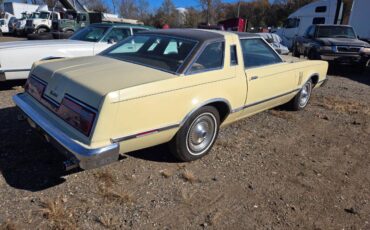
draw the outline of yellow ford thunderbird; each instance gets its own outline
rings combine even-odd
[[[209,152],[217,137],[220,127],[276,106],[286,104],[293,110],[302,110],[307,106],[313,89],[322,85],[326,80],[328,64],[323,61],[311,61],[285,62],[264,39],[252,34],[189,29],[183,30],[173,29],[167,30],[143,32],[125,40],[96,56],[46,61],[34,64],[25,87],[25,92],[14,96],[15,103],[24,113],[31,126],[41,131],[49,142],[53,143],[71,158],[76,165],[83,169],[89,169],[105,165],[117,160],[121,154],[169,142],[170,150],[180,161],[191,161],[201,158]]]

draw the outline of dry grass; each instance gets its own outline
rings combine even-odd
[[[161,169],[160,173],[163,177],[168,178],[172,176],[173,174],[174,173],[170,170],[166,169],[162,170]]]
[[[188,182],[193,183],[197,181],[197,179],[194,174],[194,173],[186,169],[185,170],[182,174],[183,179]]]
[[[102,185],[100,186],[99,187],[99,191],[103,198],[110,201],[122,203],[127,203],[129,204],[134,202],[134,198],[133,194],[117,189],[117,190],[112,189],[112,188]]]
[[[65,218],[65,210],[63,206],[61,201],[58,199],[56,200],[48,200],[41,203],[41,207],[42,207],[40,210],[42,214],[46,219],[52,219],[50,220],[59,219]]]
[[[94,175],[98,180],[101,183],[105,184],[105,186],[110,187],[117,183],[116,178],[108,171],[99,171],[94,174]]]
[[[0,230],[16,230],[17,228],[17,227],[16,223],[13,222],[9,220],[7,220],[7,221],[1,224],[0,225]]]
[[[113,216],[114,217],[109,217],[108,215],[104,214],[101,216],[96,218],[96,221],[99,223],[104,227],[110,229],[117,227],[119,224],[118,218]]]
[[[50,221],[53,227],[53,228],[60,229],[76,229],[76,225],[71,213],[66,210],[62,203],[63,203],[62,199],[58,198],[54,200],[48,200],[41,202],[41,207],[40,212],[42,213],[43,217]]]
[[[370,109],[369,105],[360,102],[347,100],[344,100],[340,98],[336,97],[316,97],[315,99],[316,103],[315,104],[322,107],[326,109],[333,110],[337,112],[351,114],[356,114],[360,113],[368,115],[370,115]]]

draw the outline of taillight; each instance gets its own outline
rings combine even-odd
[[[41,100],[42,96],[46,86],[46,84],[40,81],[35,79],[36,78],[29,77],[25,85],[25,91],[29,93],[32,96],[38,100]]]
[[[68,97],[65,97],[62,102],[60,106],[58,111],[58,115],[65,121],[73,127],[75,128],[87,136],[89,136],[93,126],[96,113],[78,103]]]

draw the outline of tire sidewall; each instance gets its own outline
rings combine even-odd
[[[313,84],[311,79],[307,81],[303,86],[298,95],[296,103],[297,103],[297,106],[299,110],[303,110],[309,103],[312,93]],[[309,92],[309,96],[305,104],[303,105],[300,103],[302,95],[302,91],[303,89],[308,83],[310,87],[308,88],[310,89]]]
[[[171,145],[172,147],[171,149],[176,158],[182,161],[192,161],[201,158],[209,153],[213,146],[218,136],[220,124],[220,118],[219,113],[217,109],[211,106],[206,106],[201,108],[192,114],[186,121],[180,129],[173,140]],[[212,114],[212,118],[215,122],[215,133],[212,140],[208,146],[204,150],[199,153],[194,154],[189,148],[188,143],[188,136],[190,129],[195,121],[204,114]]]

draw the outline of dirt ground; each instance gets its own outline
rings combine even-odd
[[[61,163],[63,159],[54,148],[47,144],[33,132],[25,122],[17,120],[17,111],[11,99],[12,95],[22,91],[22,82],[0,83],[0,229],[99,229],[103,228],[118,229],[370,229],[370,70],[363,74],[357,74],[347,67],[331,69],[328,85],[315,91],[310,104],[305,111],[295,112],[274,109],[243,120],[223,129],[212,151],[203,159],[189,163],[178,163],[171,157],[165,145],[124,155],[120,161],[99,169],[67,173],[63,171]]]

